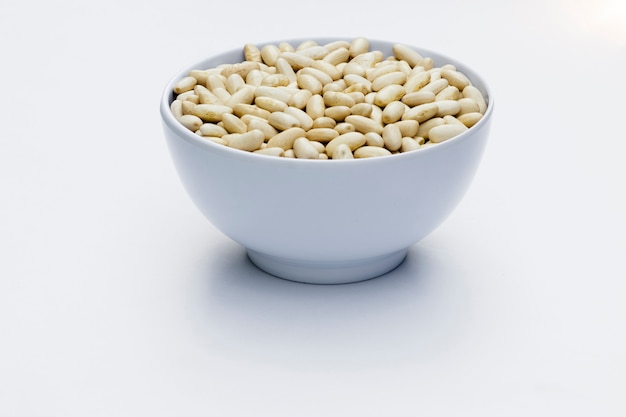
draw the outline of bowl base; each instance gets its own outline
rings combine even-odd
[[[252,263],[265,272],[280,278],[297,282],[315,284],[342,284],[358,282],[378,277],[394,269],[404,261],[408,248],[393,253],[372,258],[351,261],[335,262],[326,262],[304,261],[276,257],[248,249],[247,254]]]

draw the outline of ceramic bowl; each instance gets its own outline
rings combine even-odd
[[[204,139],[183,127],[175,118],[170,109],[174,84],[192,69],[206,69],[225,63],[237,63],[243,60],[243,48],[222,53],[204,59],[179,71],[166,85],[160,103],[160,111],[165,138],[177,173],[191,200],[210,222],[225,235],[246,248],[250,260],[261,269],[280,278],[307,283],[332,284],[355,282],[380,276],[395,268],[403,261],[410,247],[435,230],[453,211],[466,193],[479,166],[488,137],[494,103],[489,87],[480,75],[463,63],[434,51],[414,47],[422,56],[433,58],[436,67],[451,63],[461,70],[483,94],[488,104],[484,117],[466,132],[439,144],[410,152],[381,157],[347,160],[304,160],[261,155],[231,148]],[[370,40],[370,48],[390,55],[393,42]],[[305,39],[288,39],[268,43],[288,42],[296,46]],[[323,44],[339,39],[319,38],[314,41]]]

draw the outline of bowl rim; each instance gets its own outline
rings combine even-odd
[[[471,139],[472,133],[477,131],[489,123],[494,110],[494,98],[490,86],[474,68],[464,62],[437,51],[403,42],[377,38],[366,38],[370,44],[370,50],[380,50],[373,45],[384,44],[387,48],[396,43],[400,43],[415,50],[425,57],[432,57],[436,61],[446,61],[439,66],[452,62],[457,67],[462,67],[461,71],[470,79],[473,85],[480,84],[487,106],[485,113],[477,123],[466,131],[452,138],[438,144],[413,151],[379,157],[366,158],[318,160],[278,157],[241,150],[205,140],[200,136],[186,128],[176,119],[170,109],[170,105],[174,98],[173,85],[194,69],[200,69],[204,62],[240,53],[243,61],[243,46],[221,51],[198,60],[184,66],[170,77],[162,91],[159,109],[162,123],[174,132],[176,136],[197,147],[228,158],[243,159],[251,158],[250,161],[300,165],[304,164],[324,166],[328,164],[366,164],[379,163],[385,160],[397,161],[406,158],[415,158],[435,152],[443,152],[447,149],[463,141]],[[266,45],[273,44],[277,45],[283,42],[296,46],[302,42],[312,40],[320,44],[324,44],[337,41],[351,41],[357,37],[344,36],[327,37],[289,38],[249,43],[261,48]]]

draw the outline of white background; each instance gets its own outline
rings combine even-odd
[[[92,417],[101,416],[626,416],[626,214],[625,191],[626,4],[622,1],[548,1],[315,2],[155,1],[59,2],[1,0],[0,9],[0,199],[0,416]],[[440,51],[469,64],[490,82],[496,105],[489,144],[475,181],[460,206],[440,228],[411,248],[406,262],[385,277],[353,285],[313,286],[284,281],[260,272],[247,260],[244,250],[217,231],[193,206],[177,178],[162,135],[157,105],[166,82],[181,68],[212,54],[248,43],[315,36],[364,37],[402,42]]]

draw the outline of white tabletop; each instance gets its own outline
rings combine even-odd
[[[625,127],[626,4],[616,0],[581,1],[479,2],[449,1],[401,3],[320,1],[313,3],[286,1],[248,3],[192,1],[182,2],[3,2],[0,14],[2,52],[0,110],[0,417],[175,416],[626,416],[626,278]],[[491,83],[496,105],[488,147],[474,183],[459,207],[443,225],[411,249],[405,263],[384,277],[356,284],[320,286],[292,283],[260,272],[247,259],[243,249],[216,230],[194,207],[177,178],[162,133],[157,104],[165,84],[179,69],[206,56],[253,42],[318,36],[363,37],[399,41],[439,51],[468,63]]]

